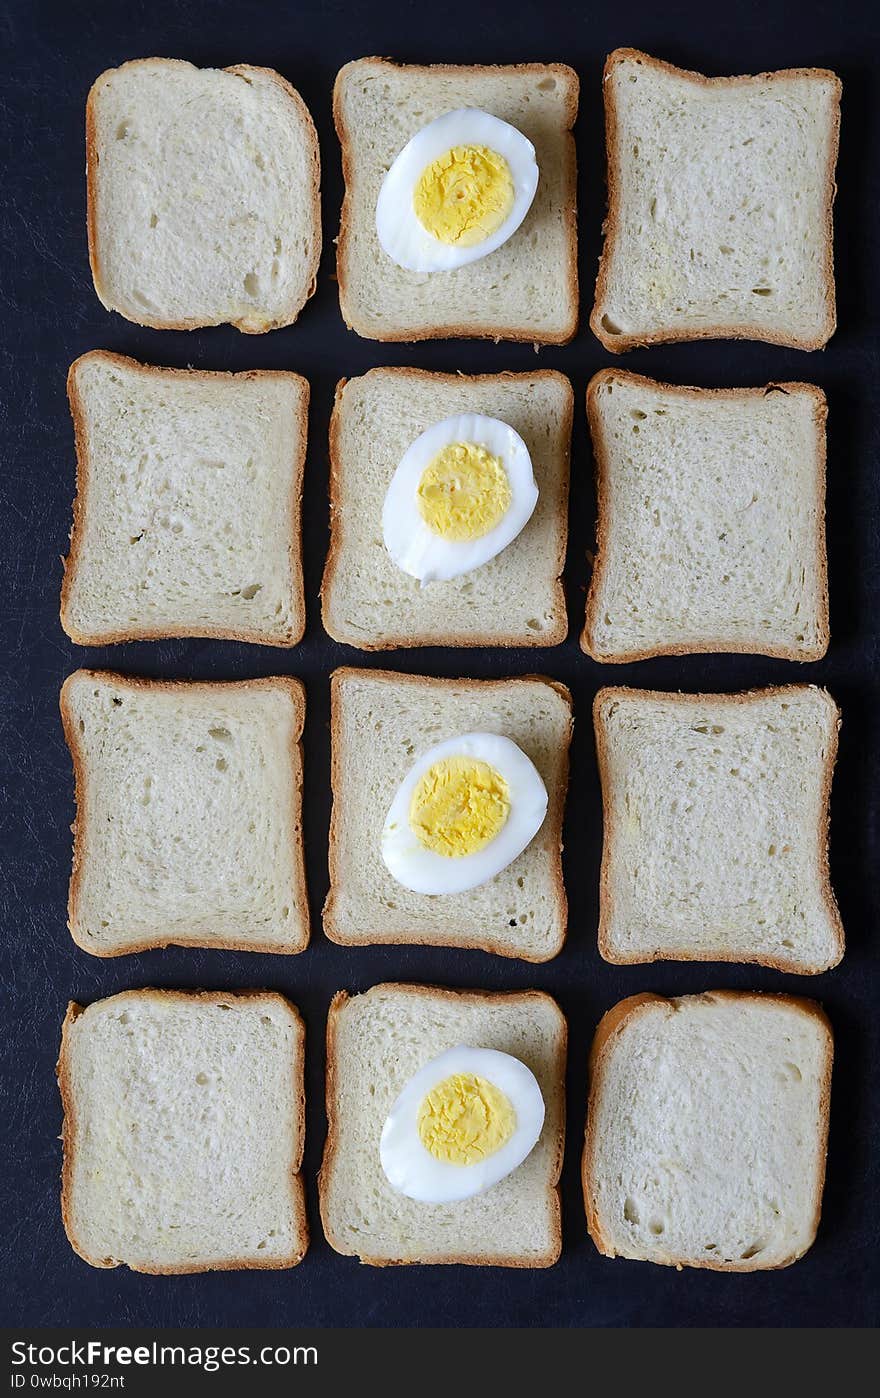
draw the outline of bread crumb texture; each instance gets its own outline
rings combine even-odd
[[[834,73],[817,69],[793,70],[732,79],[706,79],[625,48],[609,56],[604,77],[609,175],[609,216],[591,326],[606,348],[614,351],[667,340],[733,336],[780,343],[807,349],[821,348],[833,333],[836,319],[832,245],[832,213],[841,85]]]
[[[64,1027],[58,1075],[65,1108],[63,1210],[66,1229],[74,1249],[94,1266],[111,1267],[122,1263],[142,1272],[175,1272],[296,1265],[308,1246],[300,1168],[303,1138],[303,1027],[298,1012],[279,995],[134,991],[114,996],[83,1009],[71,1005]]]
[[[104,305],[137,323],[158,328],[189,329],[229,322],[246,333],[259,333],[293,322],[314,290],[321,245],[318,144],[314,124],[299,94],[275,71],[243,65],[223,70],[197,68],[178,60],[144,59],[104,72],[92,86],[87,105],[87,137],[90,255],[96,290]]]
[[[804,661],[822,658],[829,642],[825,526],[825,396],[819,388],[791,382],[752,390],[709,390],[675,387],[611,369],[595,376],[588,389],[588,412],[597,466],[599,509],[597,556],[587,603],[584,648],[599,661],[621,662],[666,653],[742,651]]]
[[[803,686],[732,696],[666,694],[613,688],[598,692],[595,714],[605,817],[599,940],[601,953],[614,962],[680,959],[753,961],[804,974],[822,972],[837,963],[843,954],[843,930],[829,881],[827,849],[828,806],[839,724],[838,708],[825,690]]]
[[[71,933],[82,948],[104,957],[169,944],[292,953],[303,949],[309,937],[301,836],[301,733],[305,700],[298,682],[284,679],[208,685],[134,681],[117,675],[78,671],[65,682],[61,709],[76,771],[77,813],[69,909]]]
[[[648,995],[621,1002],[601,1021],[593,1049],[592,1076],[583,1183],[591,1234],[602,1253],[673,1265],[744,1271],[787,1266],[812,1245],[818,1223],[824,1178],[832,1049],[831,1030],[818,1005],[789,997],[721,992],[670,1000]]]
[[[61,619],[66,631],[77,644],[91,645],[168,636],[208,636],[290,647],[301,638],[305,624],[300,537],[300,496],[305,453],[309,386],[293,373],[209,373],[152,368],[99,350],[82,357],[71,367],[68,388],[77,441],[77,494],[71,543],[62,591]]]

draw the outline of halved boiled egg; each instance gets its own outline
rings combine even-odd
[[[444,114],[418,131],[397,156],[382,183],[376,207],[376,228],[381,247],[401,268],[423,273],[459,267],[484,257],[506,242],[522,223],[532,203],[539,177],[533,144],[511,124],[479,109],[461,109]]]
[[[385,820],[381,843],[382,858],[394,879],[413,892],[436,895],[462,892],[488,882],[517,858],[538,832],[546,815],[548,795],[540,775],[527,755],[507,736],[477,732],[451,738],[429,749],[415,762],[397,790]]]
[[[538,498],[530,454],[519,433],[502,421],[478,413],[448,417],[432,425],[411,444],[400,461],[386,493],[382,518],[384,544],[397,566],[423,583],[456,577],[488,562],[516,538],[531,517]]]
[[[507,1176],[523,1162],[538,1142],[546,1112],[540,1088],[530,1069],[517,1058],[496,1050],[458,1045],[430,1061],[411,1078],[394,1103],[383,1126],[380,1141],[380,1161],[386,1177],[396,1191],[418,1201],[435,1204],[458,1201],[483,1192]]]

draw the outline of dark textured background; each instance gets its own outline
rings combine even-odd
[[[483,5],[471,0],[252,4],[242,0],[107,0],[80,5],[9,0],[0,7],[4,133],[10,144],[0,220],[4,451],[0,462],[2,897],[0,984],[6,1069],[0,1119],[11,1140],[2,1182],[8,1324],[619,1325],[859,1325],[876,1320],[878,1247],[877,1036],[878,607],[880,600],[878,281],[880,12],[852,5],[745,0],[737,6],[627,0],[587,9],[562,0]],[[711,74],[824,64],[841,73],[845,94],[836,224],[839,330],[826,353],[808,354],[744,342],[662,347],[625,356],[627,366],[662,378],[705,385],[750,385],[787,377],[814,379],[830,396],[828,504],[832,645],[825,661],[803,667],[756,657],[691,657],[602,669],[577,649],[594,509],[582,399],[588,377],[610,359],[586,328],[605,201],[600,69],[606,52],[625,43]],[[88,1268],[67,1246],[57,1208],[60,1112],[52,1073],[65,1004],[147,985],[279,988],[302,1006],[308,1025],[308,1136],[305,1165],[313,1243],[295,1271],[158,1278]],[[564,350],[459,342],[383,347],[346,332],[336,306],[333,242],[341,196],[340,161],[329,112],[334,74],[345,60],[374,53],[415,61],[565,60],[577,67],[583,88],[578,128],[583,326]],[[571,639],[545,652],[403,651],[374,660],[329,642],[320,625],[318,590],[326,544],[327,423],[335,380],[386,363],[468,372],[553,366],[570,374],[576,390],[568,586]],[[323,1142],[323,1029],[328,998],[339,987],[358,990],[386,977],[490,988],[541,987],[557,995],[570,1021],[569,1129],[564,1176],[564,1254],[556,1268],[539,1272],[472,1269],[366,1269],[328,1249],[317,1218],[315,1178]],[[434,674],[492,676],[542,669],[571,685],[577,710],[566,832],[570,933],[563,955],[539,968],[465,951],[394,947],[357,950],[334,947],[320,933],[328,813],[327,674],[341,661]],[[667,964],[613,969],[596,954],[596,895],[601,828],[589,706],[601,682],[716,690],[804,679],[827,684],[845,712],[832,815],[832,873],[847,932],[848,952],[840,968],[812,980],[747,967]],[[84,651],[71,646],[59,628],[57,602],[74,482],[73,445],[64,376],[73,357],[100,346],[160,365],[298,370],[313,385],[304,528],[309,631],[301,647],[289,652],[225,643],[183,641]],[[315,936],[307,953],[291,959],[172,949],[106,962],[77,950],[64,927],[73,782],[56,709],[62,678],[81,664],[157,676],[220,679],[290,671],[307,684],[305,828]],[[821,997],[837,1034],[828,1181],[819,1240],[806,1258],[787,1271],[743,1276],[674,1271],[598,1256],[586,1234],[578,1180],[588,1044],[598,1017],[619,998],[644,988],[682,993],[720,986],[783,988]],[[93,77],[129,57],[168,55],[217,66],[243,61],[276,67],[300,89],[316,120],[322,149],[325,244],[317,294],[292,328],[253,338],[226,327],[186,334],[141,329],[102,309],[92,288],[86,252],[83,108]]]

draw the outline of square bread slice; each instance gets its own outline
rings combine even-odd
[[[198,68],[179,60],[152,58],[128,62],[102,73],[90,90],[86,111],[89,253],[95,288],[102,303],[131,321],[154,328],[185,330],[229,322],[245,333],[259,333],[293,323],[315,289],[321,247],[319,150],[314,123],[299,94],[275,71],[244,64],[222,70]]]
[[[305,713],[305,694],[300,681],[288,677],[217,683],[164,682],[82,670],[68,677],[61,691],[61,714],[74,765],[77,809],[68,911],[71,934],[81,948],[97,956],[109,957],[170,945],[291,954],[304,950],[309,934],[301,824],[302,762],[300,741]]]
[[[160,1274],[295,1266],[302,1258],[309,1243],[301,1169],[304,1135],[304,1026],[298,1010],[282,996],[268,992],[187,992],[150,989],[124,992],[84,1007],[71,1002],[64,1023],[57,1071],[63,1106],[62,1216],[73,1249],[92,1266],[107,1268],[125,1264],[135,1271]]]
[[[76,440],[77,482],[70,550],[62,586],[61,619],[66,633],[79,645],[100,645],[136,639],[200,636],[282,646],[296,645],[305,629],[301,547],[301,493],[306,446],[309,385],[295,373],[254,371],[236,374],[154,368],[97,350],[73,362],[67,381]]]
[[[331,940],[345,945],[395,943],[466,947],[534,962],[547,961],[560,952],[566,933],[567,906],[561,866],[562,828],[572,724],[571,695],[563,685],[540,676],[494,681],[439,679],[379,671],[340,668],[331,679],[332,809],[329,850],[330,888],[324,907],[324,931]],[[545,822],[527,848],[505,869],[486,884],[464,892],[432,897],[407,890],[391,876],[381,856],[381,832],[394,795],[419,754],[449,737],[477,731],[502,734],[517,743],[535,765],[547,788],[549,803]]]
[[[836,321],[832,239],[832,220],[842,87],[835,73],[820,69],[795,69],[746,77],[708,79],[624,47],[609,55],[604,70],[609,207],[591,327],[606,349],[615,352],[653,343],[706,338],[747,338],[809,350],[821,348],[834,332]]]
[[[567,631],[567,615],[561,578],[565,557],[573,393],[568,378],[556,372],[470,376],[429,373],[408,368],[382,368],[338,385],[331,425],[331,542],[322,590],[324,628],[337,640],[367,650],[407,646],[550,646],[563,642]],[[537,508],[520,535],[488,564],[456,578],[423,585],[396,566],[384,546],[381,521],[385,495],[401,458],[414,440],[433,423],[462,412],[499,418],[520,434],[529,449],[539,493]]]
[[[575,147],[571,130],[577,114],[579,85],[575,71],[560,63],[505,66],[405,66],[374,57],[348,63],[339,71],[334,88],[334,118],[341,145],[346,190],[342,209],[337,261],[341,313],[348,326],[366,338],[385,341],[412,341],[442,337],[480,337],[548,344],[567,343],[577,330],[578,310]],[[500,249],[469,265],[433,274],[414,273],[397,266],[379,246],[374,216],[382,179],[401,150],[420,129],[439,116],[461,108],[478,108],[511,123],[534,144],[540,175],[534,202],[521,228]]]
[[[593,708],[604,815],[604,842],[600,884],[599,950],[606,960],[619,964],[675,960],[754,962],[792,973],[816,974],[838,964],[844,952],[844,934],[828,875],[829,798],[841,715],[827,690],[794,685],[741,694],[690,695],[619,688],[600,689]]]
[[[382,984],[352,998],[342,990],[332,1000],[327,1025],[327,1137],[319,1181],[321,1219],[327,1240],[336,1251],[376,1266],[409,1263],[485,1265],[542,1268],[557,1262],[562,1244],[558,1185],[564,1149],[567,1024],[556,1002],[543,992],[496,993],[455,991],[420,985]],[[545,1123],[537,1145],[519,1168],[483,1193],[451,1204],[422,1204],[398,1193],[389,1184],[380,1164],[379,1139],[385,1117],[408,1080],[431,1059],[458,1045],[495,1049],[518,1057],[536,1076],[546,1105]]]
[[[801,383],[781,383],[755,389],[703,389],[668,385],[618,370],[603,370],[588,384],[587,407],[596,465],[598,507],[597,554],[587,601],[582,648],[596,660],[616,664],[664,654],[743,652],[801,661],[820,660],[829,645],[825,512],[826,400],[821,388]]]
[[[621,1001],[600,1021],[591,1050],[589,1102],[582,1174],[588,1229],[600,1253],[675,1266],[742,1272],[785,1267],[800,1258],[814,1242],[819,1220],[825,1172],[833,1049],[832,1028],[818,1003],[792,996],[721,991],[672,999],[644,993]]]

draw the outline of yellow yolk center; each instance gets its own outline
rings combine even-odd
[[[501,226],[509,216],[514,202],[514,187],[509,164],[500,154],[482,146],[459,145],[436,159],[423,170],[413,192],[413,210],[426,231],[442,243],[467,247],[481,243]]]
[[[508,784],[500,773],[487,762],[465,757],[453,757],[440,760],[431,766],[418,782],[413,793],[409,815],[410,826],[423,848],[446,857],[460,857],[480,851],[496,837],[508,819],[511,807]]]
[[[442,1081],[427,1094],[419,1109],[417,1125],[421,1142],[436,1159],[450,1164],[468,1166],[483,1160],[501,1148],[512,1136],[516,1126],[515,1110],[506,1095],[487,1080],[471,1073],[458,1073]]]
[[[430,530],[445,539],[459,542],[481,538],[497,525],[509,509],[512,499],[510,483],[502,461],[478,443],[456,442],[446,446],[436,455],[423,472],[416,491],[416,500],[420,515]]]

